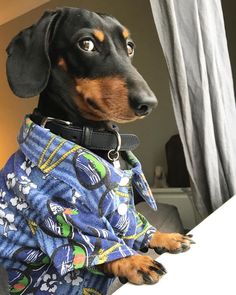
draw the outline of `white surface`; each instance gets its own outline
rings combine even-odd
[[[195,209],[192,199],[192,193],[190,188],[153,188],[152,191],[154,196],[157,201],[157,203],[163,203],[172,205],[176,206],[180,215],[183,225],[185,229],[191,229],[196,226],[199,222],[200,221],[198,217],[197,216],[197,212]]]
[[[187,252],[179,254],[163,254],[158,259],[166,268],[168,272],[156,285],[146,285],[138,286],[127,284],[114,293],[116,295],[138,294],[159,295],[169,295],[173,294],[190,295],[236,295],[236,253],[235,249],[236,243],[236,195],[191,231],[197,244],[192,246],[192,248]]]

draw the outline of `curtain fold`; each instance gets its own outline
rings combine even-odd
[[[203,218],[216,209],[236,193],[236,110],[232,76],[221,4],[220,0],[150,0],[153,15],[169,72],[171,94],[177,125],[183,145],[188,170],[190,175],[196,207]]]

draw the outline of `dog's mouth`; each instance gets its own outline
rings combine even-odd
[[[94,121],[113,121],[119,123],[125,123],[130,122],[142,117],[144,116],[138,116],[132,108],[129,102],[128,91],[125,81],[119,77],[103,77],[105,78],[87,79],[76,78],[75,81],[76,97],[75,95],[74,101],[78,109],[80,114],[85,118]]]
[[[152,109],[158,104],[155,96],[141,76],[135,69],[134,73],[128,78],[119,75],[113,76],[108,76],[92,78],[85,78],[73,77],[74,85],[72,93],[72,97],[75,108],[75,115],[77,115],[91,121],[112,121],[118,123],[126,123],[134,121],[138,119],[142,119],[151,113]],[[60,57],[58,64],[65,72],[68,72],[68,67],[64,59]]]

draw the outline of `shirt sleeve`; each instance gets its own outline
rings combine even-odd
[[[148,247],[150,241],[153,235],[156,231],[156,228],[150,224],[146,218],[140,213],[137,211],[135,211],[136,221],[136,233],[134,237],[134,240],[133,249],[138,250],[139,250],[145,247]]]
[[[38,242],[43,252],[47,254],[60,274],[63,275],[73,270],[85,267],[91,267],[121,258],[136,254],[136,251],[127,246],[123,239],[117,237],[112,228],[105,217],[100,217],[93,212],[84,204],[77,204],[75,207],[73,204],[58,200],[54,200],[47,203],[49,214],[39,225],[36,232]]]

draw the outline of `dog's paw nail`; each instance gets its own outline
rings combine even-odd
[[[155,266],[159,268],[162,272],[166,274],[167,272],[167,271],[164,266],[160,263],[154,260],[154,262],[153,262]]]
[[[128,281],[128,279],[124,277],[119,277],[119,279],[122,284],[126,284]]]
[[[169,251],[165,248],[159,247],[155,247],[154,250],[156,253],[160,255],[166,252],[167,252]]]
[[[182,252],[183,252],[182,247],[180,248],[178,248],[170,251],[171,254],[178,254]]]
[[[181,249],[182,247],[183,252],[184,252],[190,249],[189,245],[185,244],[182,244]]]
[[[150,266],[149,268],[150,270],[155,272],[159,275],[162,276],[166,274],[167,273],[162,270],[153,266]]]
[[[142,271],[138,271],[139,274],[140,272],[141,276],[142,274],[143,280],[145,283],[146,284],[154,284],[155,283],[153,279],[146,273]]]
[[[185,239],[189,241],[191,245],[192,244],[196,244],[192,239],[193,235],[191,234],[187,234],[189,235],[185,235],[184,238]]]

